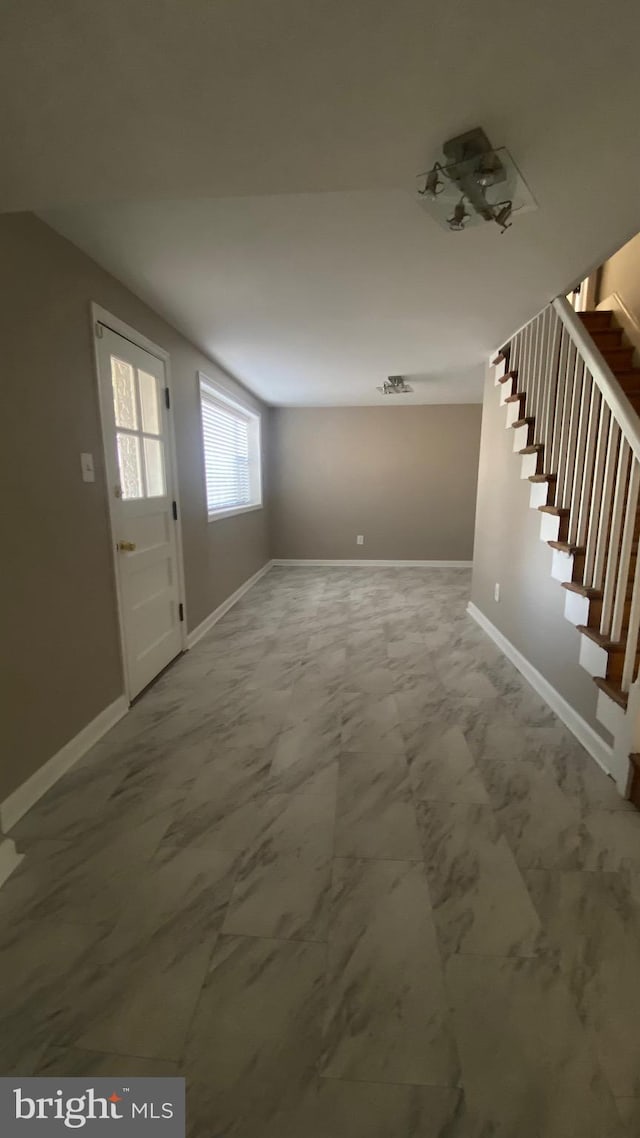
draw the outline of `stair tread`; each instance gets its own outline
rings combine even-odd
[[[568,554],[582,554],[586,551],[584,548],[568,542],[556,541],[548,541],[547,544],[552,548]]]
[[[606,651],[617,653],[626,651],[626,641],[615,642],[608,637],[597,630],[585,625],[578,625],[576,629],[588,637]]]
[[[614,365],[624,359],[631,362],[633,355],[633,348],[622,346],[620,347],[607,347],[599,349],[601,353],[609,363]],[[628,371],[631,368],[627,367],[620,367],[620,370]]]
[[[558,479],[556,474],[544,474],[540,474],[532,475],[528,476],[528,481],[535,483],[554,482]]]
[[[605,327],[601,328],[592,328],[592,338],[598,342],[598,337],[606,337],[610,340],[612,338],[622,341],[623,331],[621,328],[609,327]]]
[[[526,399],[526,393],[520,392],[511,395],[504,399],[504,403],[510,403]]]
[[[492,366],[499,366],[500,363],[504,362],[507,358],[505,354],[501,350],[492,361]]]
[[[619,684],[601,677],[594,677],[594,681],[598,687],[621,707],[626,711],[628,699],[627,694],[623,692]]]
[[[512,428],[519,428],[525,426],[532,426],[535,422],[535,417],[524,417],[513,422],[511,425]]]
[[[544,448],[544,444],[539,443],[537,444],[532,444],[522,449],[518,452],[522,455],[533,454],[540,453]]]
[[[518,372],[512,369],[511,371],[507,371],[504,375],[499,378],[499,383],[505,383],[511,380],[516,380]]]
[[[613,310],[599,309],[593,309],[591,310],[586,310],[578,313],[579,318],[583,320],[583,322],[588,323],[596,322],[601,323],[611,323],[613,318]]]
[[[568,517],[570,513],[570,510],[566,508],[558,507],[551,505],[540,505],[537,510],[562,518]]]
[[[592,601],[600,601],[604,598],[601,590],[586,586],[578,582],[563,582],[562,587],[583,596]],[[631,602],[632,597],[632,582],[628,580],[625,597],[625,603]]]
[[[563,582],[562,587],[569,591],[574,592],[591,600],[597,600],[602,599],[603,594],[600,590],[589,587],[576,582]]]

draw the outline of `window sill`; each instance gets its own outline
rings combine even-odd
[[[210,523],[227,518],[256,511],[263,509],[263,504],[259,503],[251,505],[231,508],[208,513],[208,522]]]

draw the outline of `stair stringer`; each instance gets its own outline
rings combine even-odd
[[[561,586],[573,583],[576,559],[575,554],[553,548],[553,543],[561,542],[565,518],[547,511],[552,507],[554,471],[544,471],[549,480],[541,481],[544,463],[543,447],[535,442],[535,418],[531,416],[527,425],[518,425],[526,415],[526,392],[518,392],[518,373],[508,371],[508,359],[500,354],[494,365],[494,384],[499,390],[500,405],[505,407],[505,428],[514,431],[513,451],[521,457],[520,479],[536,479],[531,482],[530,508],[540,511],[540,539],[552,548],[551,574]],[[636,682],[630,690],[626,710],[602,689],[597,690],[596,717],[613,738],[610,773],[621,795],[627,796],[630,776],[629,754],[640,749],[640,682]],[[606,677],[608,653],[582,632],[578,662],[594,679]],[[576,626],[588,625],[590,599],[568,588],[565,600],[564,618]],[[535,453],[521,453],[537,445]],[[515,418],[513,408],[518,410]]]

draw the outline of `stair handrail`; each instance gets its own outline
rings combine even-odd
[[[620,385],[613,372],[595,345],[585,325],[564,296],[559,296],[553,300],[552,305],[558,314],[574,343],[620,428],[635,457],[640,461],[640,420],[622,392]]]

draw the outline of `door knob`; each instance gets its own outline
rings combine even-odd
[[[118,550],[122,552],[132,552],[136,550],[136,545],[134,542],[126,541],[119,541],[117,545]]]

